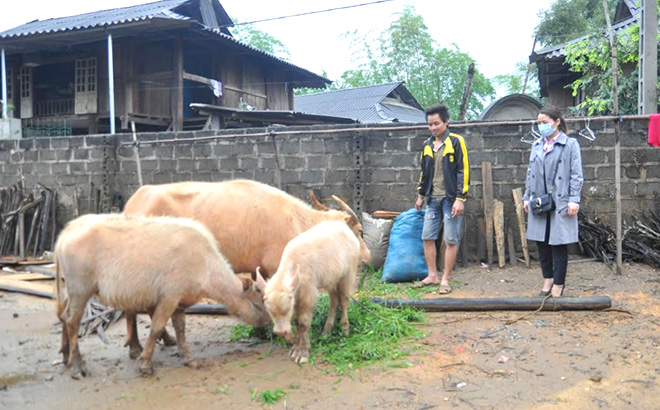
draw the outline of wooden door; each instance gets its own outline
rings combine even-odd
[[[23,66],[20,70],[20,104],[21,110],[20,114],[21,118],[33,118],[33,72],[32,67]]]
[[[97,62],[96,58],[88,58],[76,60],[75,67],[75,114],[82,114],[97,113],[98,108],[97,87]]]

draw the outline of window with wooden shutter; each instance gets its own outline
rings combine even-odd
[[[97,113],[97,73],[96,58],[88,58],[76,60],[75,67],[75,114]]]

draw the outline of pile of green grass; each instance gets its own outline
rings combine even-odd
[[[416,347],[410,342],[425,336],[415,323],[425,322],[424,313],[410,308],[388,308],[370,301],[371,297],[400,297],[402,292],[409,297],[420,297],[424,290],[412,290],[408,287],[379,283],[381,272],[373,269],[366,269],[360,285],[349,308],[349,318],[351,329],[349,336],[345,336],[337,323],[332,333],[326,336],[320,336],[329,310],[329,299],[326,294],[320,297],[315,309],[311,332],[311,361],[332,364],[338,374],[350,373],[355,369],[374,363],[381,362],[391,366],[405,366],[410,364],[400,361]],[[230,340],[242,340],[253,336],[252,328],[246,325],[237,325],[232,329]],[[282,344],[281,339],[270,336],[275,343]]]

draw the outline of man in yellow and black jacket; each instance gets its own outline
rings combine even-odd
[[[425,143],[420,160],[422,170],[420,176],[415,207],[420,211],[426,202],[423,233],[424,251],[429,272],[427,277],[413,286],[420,287],[440,284],[439,294],[447,294],[452,291],[449,280],[454,264],[460,239],[464,207],[469,186],[469,162],[466,144],[462,136],[453,133],[448,129],[449,115],[447,107],[441,104],[427,109],[426,114],[428,127],[432,135]],[[435,245],[442,225],[444,225],[443,239],[447,245],[442,279],[439,276],[436,264],[437,251]]]

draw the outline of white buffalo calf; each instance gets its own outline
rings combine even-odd
[[[330,221],[323,222],[300,234],[289,242],[284,249],[278,270],[267,283],[257,274],[259,287],[265,287],[264,300],[267,309],[274,322],[274,332],[293,344],[291,358],[298,363],[308,362],[310,348],[309,333],[313,315],[313,310],[320,290],[324,290],[329,294],[330,304],[328,316],[322,334],[327,334],[331,332],[335,322],[338,305],[342,306],[341,325],[345,334],[349,334],[348,308],[357,270],[361,260],[360,242],[345,222]],[[295,311],[296,337],[292,337],[291,321]]]
[[[61,233],[55,247],[55,257],[57,268],[57,314],[63,325],[62,347],[65,363],[73,369],[72,378],[88,375],[78,347],[78,333],[82,316],[87,302],[94,294],[104,304],[123,310],[129,315],[146,311],[153,316],[149,338],[141,357],[140,372],[145,375],[153,374],[151,358],[158,337],[171,316],[175,330],[179,355],[187,364],[196,365],[186,343],[184,309],[206,296],[224,304],[230,312],[251,325],[263,326],[271,321],[263,305],[262,295],[256,288],[238,278],[221,253],[212,234],[201,223],[181,218],[161,218],[127,217],[119,215],[87,215],[71,221]],[[61,280],[63,275],[67,294],[63,292]]]

